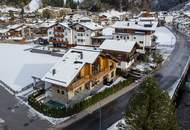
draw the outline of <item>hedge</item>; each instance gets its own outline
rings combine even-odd
[[[91,97],[78,103],[71,107],[67,108],[54,108],[40,102],[36,100],[36,97],[46,92],[43,90],[42,90],[37,93],[35,93],[30,96],[29,95],[28,101],[29,105],[30,105],[35,109],[41,113],[42,113],[47,116],[57,118],[61,118],[65,117],[70,116],[79,112],[87,108],[92,105],[96,104],[99,101],[109,96],[122,89],[126,87],[132,83],[133,83],[135,79],[131,77],[128,79],[118,83],[118,84],[111,86],[113,87],[107,88],[103,91],[94,95]]]

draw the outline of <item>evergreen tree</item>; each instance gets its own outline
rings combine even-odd
[[[73,0],[66,0],[66,7],[73,8],[71,9],[76,9],[77,7],[77,3]]]
[[[156,83],[155,79],[153,78],[147,78],[140,86],[140,87],[136,95],[130,99],[129,103],[126,109],[125,116],[125,123],[128,125],[120,125],[123,129],[128,130],[126,129],[135,130],[178,130],[178,128],[176,118],[175,108],[170,99],[170,98],[167,93],[161,90]]]
[[[24,16],[24,12],[25,14],[24,9],[25,8],[22,8],[20,14],[21,18],[25,17]]]

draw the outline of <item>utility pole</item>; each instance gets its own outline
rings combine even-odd
[[[101,110],[101,103],[99,103],[100,107],[99,111],[100,113],[100,130],[102,130],[102,120],[101,117],[102,119],[101,115],[102,117]]]

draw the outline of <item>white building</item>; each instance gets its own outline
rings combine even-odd
[[[133,21],[119,21],[115,23],[112,27],[115,29],[115,33],[113,34],[113,38],[116,39],[121,40],[119,39],[134,41],[139,44],[140,47],[144,49],[143,50],[146,48],[149,48],[153,46],[153,40],[155,31],[158,24],[158,22],[156,21],[139,21],[135,20]]]
[[[73,30],[73,40],[74,44],[79,45],[92,45],[92,37],[95,37],[101,35],[101,33],[103,29],[104,28],[96,23],[92,22],[82,22],[74,24],[72,28]]]
[[[60,47],[64,46],[68,44],[73,44],[72,37],[72,29],[70,27],[68,22],[63,22],[55,24],[50,27],[49,26],[48,33],[48,37],[50,44],[52,44],[56,47]]]

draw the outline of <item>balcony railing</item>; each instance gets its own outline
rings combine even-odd
[[[56,43],[64,43],[66,41],[62,40],[49,40],[49,42]]]
[[[90,76],[86,76],[78,80],[73,83],[72,84],[72,85],[68,88],[72,90],[78,87],[86,82],[88,82],[90,78],[88,77]]]
[[[111,70],[107,69],[106,69],[103,71],[98,73],[97,75],[93,76],[90,77],[91,80],[97,80],[103,77],[108,74]]]
[[[55,27],[54,32],[64,32],[64,29],[56,29]]]
[[[64,36],[64,34],[54,34],[55,37],[59,37],[63,38]]]

